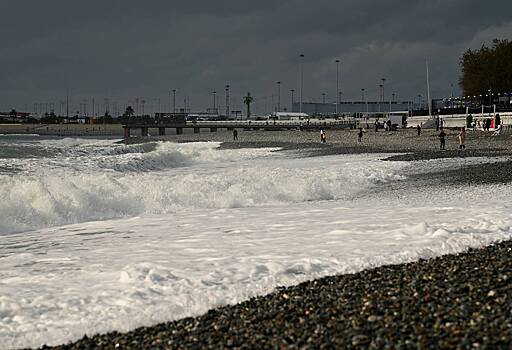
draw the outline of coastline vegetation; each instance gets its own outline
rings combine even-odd
[[[484,45],[478,50],[474,50],[468,49],[463,55],[460,60],[460,64],[462,71],[462,75],[459,82],[461,88],[465,96],[484,96],[490,93],[500,93],[512,91],[512,42],[507,40],[494,39],[491,47]]]

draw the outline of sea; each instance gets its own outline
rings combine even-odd
[[[201,314],[210,309],[270,293],[280,286],[288,286],[329,275],[352,273],[382,265],[404,263],[485,246],[512,237],[512,186],[504,184],[458,185],[439,175],[442,169],[462,169],[468,165],[500,161],[488,158],[439,159],[412,162],[386,161],[387,154],[332,155],[311,157],[301,151],[260,148],[223,149],[215,142],[182,143],[160,142],[126,145],[117,139],[95,138],[53,138],[34,135],[0,135],[0,349],[62,344],[97,332],[122,331]]]

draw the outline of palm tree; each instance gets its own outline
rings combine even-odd
[[[133,108],[130,106],[128,106],[125,111],[124,116],[128,117],[132,117],[133,116],[135,112]]]
[[[247,106],[247,118],[250,118],[251,114],[250,113],[250,105],[253,101],[254,100],[249,91],[247,95],[247,96],[244,97],[244,104],[248,105]]]

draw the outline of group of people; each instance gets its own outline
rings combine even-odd
[[[466,134],[465,127],[462,127],[459,132],[458,136],[459,142],[459,149],[461,150],[465,150],[466,146],[465,145]],[[443,128],[441,128],[438,136],[440,141],[440,148],[441,150],[445,150],[446,144],[446,136],[447,136]]]
[[[461,127],[458,134],[459,146],[460,151],[466,149],[465,143],[466,139],[466,127]],[[447,135],[443,127],[440,127],[438,136],[440,143],[440,149],[445,151],[446,147],[446,137]],[[326,143],[326,134],[324,129],[320,129],[320,140],[322,143]],[[359,128],[358,137],[358,143],[361,143],[363,138],[364,132],[363,128]],[[497,127],[495,131],[494,135],[500,135],[503,129],[501,123]],[[419,136],[421,135],[422,127],[421,125],[417,125],[416,130],[417,128],[417,135]],[[379,126],[376,121],[376,132]]]

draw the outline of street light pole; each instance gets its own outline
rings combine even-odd
[[[365,89],[363,88],[361,89],[361,93],[362,99],[361,99],[364,103],[365,99]]]
[[[340,100],[339,94],[340,96],[339,87],[339,68],[340,60],[338,59],[336,59],[336,98],[336,108],[335,110],[337,116],[338,112],[338,107]]]
[[[226,116],[228,119],[230,115],[229,98],[230,98],[229,93],[230,86],[229,84],[225,86],[226,96]]]
[[[277,82],[278,92],[278,99],[277,112],[280,112],[281,106],[281,100],[280,93],[281,81],[279,81]]]
[[[172,90],[173,94],[173,114],[177,113],[176,112],[176,89],[174,89]]]
[[[291,94],[291,110],[293,113],[294,98],[294,94],[295,90],[293,89],[290,90]]]
[[[379,86],[380,98],[378,111],[381,112],[381,105],[383,101],[383,84],[379,84]]]
[[[382,81],[382,100],[384,103],[385,99],[385,93],[384,86],[386,79],[387,78],[383,78],[381,79]]]
[[[215,113],[216,109],[216,91],[213,91],[213,113]]]
[[[304,54],[300,54],[300,59],[301,57],[300,64],[300,105],[299,112],[302,113],[303,92],[303,58],[305,57]]]

